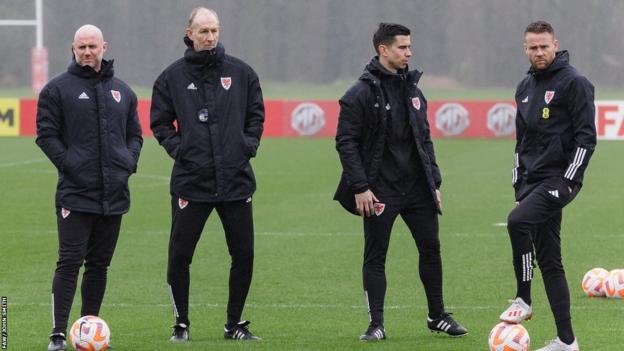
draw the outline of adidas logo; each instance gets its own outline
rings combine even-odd
[[[83,92],[79,95],[78,99],[90,99],[88,95],[84,92]]]
[[[447,332],[449,328],[450,330],[451,324],[447,323],[447,322],[443,320],[438,323],[437,328],[443,330],[445,332]]]
[[[559,195],[558,190],[552,190],[550,191],[547,192],[556,198],[559,198]]]
[[[525,103],[529,102],[528,101],[528,96],[527,96],[520,102]]]
[[[197,88],[192,81],[187,87],[187,90],[197,90]]]

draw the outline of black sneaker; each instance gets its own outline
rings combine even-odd
[[[385,330],[383,326],[369,326],[365,333],[359,337],[359,340],[364,342],[371,341],[377,341],[386,339],[386,335]]]
[[[468,334],[467,329],[458,323],[451,317],[451,313],[444,312],[436,319],[427,318],[427,325],[429,329],[433,332],[440,333],[445,333],[453,337],[460,337]]]
[[[66,342],[66,338],[64,333],[54,333],[49,336],[50,342],[47,349],[49,351],[65,351],[67,346]]]
[[[224,325],[224,339],[241,340],[261,340],[261,338],[252,334],[249,330],[247,326],[252,322],[248,321],[241,321],[236,324],[233,328],[229,329]]]
[[[171,342],[178,343],[188,342],[189,340],[189,327],[185,324],[181,323],[173,326],[173,331],[172,335],[170,339]]]

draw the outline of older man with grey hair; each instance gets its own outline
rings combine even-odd
[[[252,198],[256,185],[250,159],[255,156],[263,129],[264,106],[258,77],[251,67],[239,59],[225,54],[225,49],[219,41],[220,23],[215,11],[200,6],[191,12],[184,40],[187,47],[183,57],[167,67],[154,83],[151,111],[151,128],[155,137],[174,161],[170,187],[172,214],[167,276],[175,319],[172,342],[185,342],[189,340],[190,319],[188,311],[191,261],[205,224],[212,211],[216,211],[222,223],[231,259],[226,323],[224,327],[224,338],[238,340],[258,340],[248,329],[249,322],[240,320],[252,279],[254,252],[254,234],[252,208]]]

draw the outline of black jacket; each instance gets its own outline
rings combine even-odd
[[[227,55],[221,43],[213,50],[196,52],[190,39],[185,37],[187,48],[184,57],[176,61],[163,71],[154,84],[151,109],[151,128],[156,138],[174,160],[171,181],[171,194],[191,201],[208,202],[234,201],[247,198],[253,194],[256,188],[255,179],[249,160],[255,156],[263,130],[264,106],[258,77],[252,68],[237,58]]]
[[[389,108],[380,79],[381,72],[375,68],[376,56],[367,67],[361,77],[345,94],[339,101],[340,109],[336,139],[336,146],[343,169],[342,175],[334,197],[349,212],[356,214],[354,195],[375,187],[378,178],[388,134],[388,126]],[[423,170],[432,195],[431,200],[437,208],[435,192],[441,185],[441,175],[436,160],[427,117],[427,102],[417,85],[422,73],[417,71],[406,71],[404,73],[408,88],[404,97],[409,107],[409,122]]]
[[[562,177],[572,186],[581,185],[584,173],[596,144],[594,86],[574,68],[569,63],[569,55],[566,50],[557,53],[553,63],[545,70],[536,70],[532,68],[517,87],[515,98],[517,106],[516,127],[515,166],[512,173],[512,182],[517,191],[522,181],[532,183],[551,177]]]
[[[58,170],[59,176],[56,195],[56,206],[78,211],[106,215],[123,214],[129,210],[130,202],[128,179],[136,170],[143,139],[137,113],[137,98],[133,91],[123,82],[114,76],[113,61],[102,60],[102,70],[98,73],[88,66],[80,66],[74,61],[70,64],[67,71],[48,82],[39,95],[37,114],[37,137],[36,142]]]

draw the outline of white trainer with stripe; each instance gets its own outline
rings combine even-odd
[[[520,323],[525,320],[530,320],[532,317],[532,307],[525,302],[522,298],[518,297],[516,299],[511,301],[511,305],[500,315],[500,321],[516,324]]]

